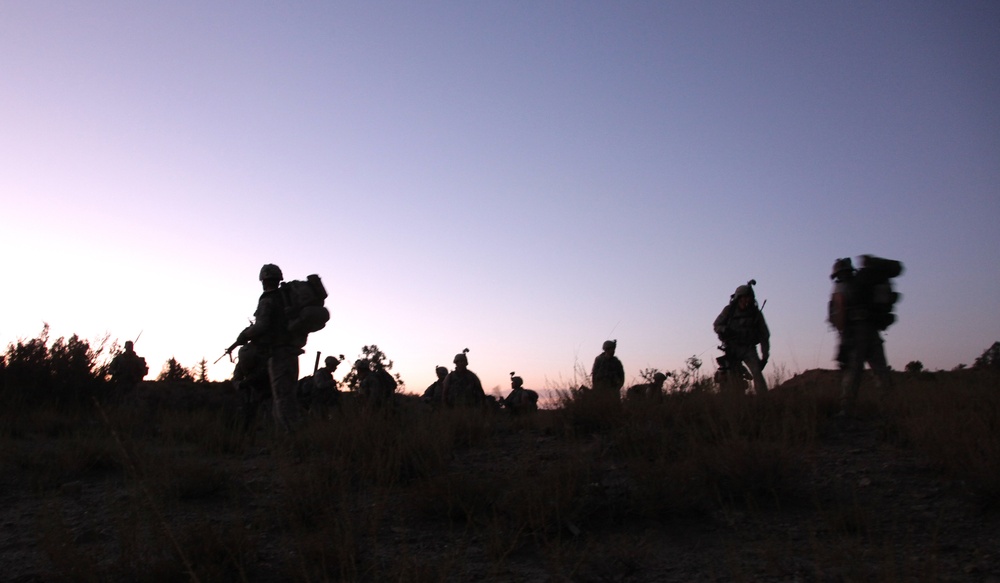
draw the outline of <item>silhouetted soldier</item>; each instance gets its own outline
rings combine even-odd
[[[443,382],[443,399],[445,404],[450,407],[461,406],[481,406],[486,402],[485,394],[478,376],[468,369],[468,359],[466,354],[469,349],[464,349],[462,353],[457,354],[453,361],[455,369],[447,374]]]
[[[511,384],[512,390],[508,396],[499,402],[508,409],[512,415],[517,415],[537,411],[539,395],[536,391],[523,388],[523,379],[511,371]]]
[[[338,404],[339,391],[336,380],[332,377],[343,358],[342,354],[340,359],[333,356],[327,356],[324,360],[324,366],[317,369],[312,376],[300,379],[298,389],[300,403],[307,409],[316,409],[323,413],[330,407]]]
[[[830,278],[836,281],[830,300],[829,321],[838,331],[840,342],[837,355],[837,361],[842,372],[841,387],[841,408],[839,415],[844,416],[852,414],[856,404],[865,364],[869,364],[875,374],[877,383],[884,389],[891,388],[892,382],[884,351],[884,342],[879,332],[894,321],[893,315],[887,324],[884,320],[887,314],[877,309],[867,285],[863,278],[868,277],[868,272],[860,276],[854,268],[850,258],[840,258],[834,264]],[[893,277],[902,272],[902,266],[897,262],[891,262],[895,271]],[[895,302],[894,296],[888,306]]]
[[[364,405],[376,409],[381,409],[391,404],[397,384],[394,378],[377,363],[372,363],[365,359],[360,359],[355,362],[355,370],[359,379],[358,390],[358,397]]]
[[[595,393],[616,401],[620,401],[620,393],[625,381],[623,365],[615,355],[617,340],[606,340],[602,346],[603,352],[596,357],[592,369],[592,386]]]
[[[422,396],[422,401],[436,406],[442,403],[443,399],[443,382],[448,373],[448,368],[441,366],[437,366],[435,370],[437,378],[432,384],[428,386]]]
[[[134,343],[130,340],[125,342],[123,351],[114,357],[109,366],[109,371],[113,383],[119,391],[126,391],[135,387],[148,373],[148,367],[144,358],[137,355],[134,350]]]
[[[757,305],[752,285],[756,282],[752,281],[737,287],[729,302],[714,321],[713,328],[722,343],[726,358],[730,364],[730,370],[739,370],[741,363],[745,364],[753,379],[755,393],[759,395],[766,393],[768,388],[762,371],[768,361],[770,348],[769,331],[763,315]],[[761,347],[761,356],[756,352],[758,343]]]
[[[253,343],[259,351],[260,356],[266,360],[272,400],[272,410],[277,426],[287,432],[294,430],[301,420],[301,412],[296,396],[298,380],[298,358],[307,339],[307,333],[293,333],[289,330],[288,321],[279,289],[283,276],[279,267],[273,264],[265,264],[260,271],[259,278],[263,291],[259,299],[253,322],[240,333],[233,346]]]
[[[315,389],[318,394],[324,394],[326,393],[335,394],[339,392],[336,381],[333,377],[334,373],[343,359],[343,357],[339,358],[332,356],[327,356],[324,360],[324,366],[317,369],[313,376]]]

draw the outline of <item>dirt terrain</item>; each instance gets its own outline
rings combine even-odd
[[[318,466],[300,449],[260,430],[254,442],[210,455],[195,447],[171,446],[170,462],[193,475],[165,496],[165,478],[152,467],[135,467],[131,461],[155,455],[155,443],[131,449],[125,435],[94,444],[78,438],[68,454],[58,428],[45,434],[22,432],[5,441],[0,489],[0,579],[14,582],[76,580],[244,580],[253,581],[328,580],[609,582],[698,581],[915,581],[1000,582],[1000,514],[914,451],[890,443],[878,418],[830,419],[821,422],[816,440],[796,461],[801,475],[792,495],[722,504],[704,513],[642,515],[619,504],[633,489],[626,464],[600,434],[569,439],[544,422],[499,423],[498,437],[454,452],[438,477],[410,481],[404,489],[371,488],[345,499],[309,498],[309,480],[288,477],[316,473]],[[581,459],[588,460],[588,476],[570,516],[540,508],[547,525],[534,529],[507,523],[503,514],[489,510],[514,476],[546,476]],[[75,458],[91,459],[78,470],[66,469]]]

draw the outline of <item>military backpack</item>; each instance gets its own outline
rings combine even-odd
[[[862,267],[857,272],[854,279],[854,304],[867,312],[867,319],[880,330],[885,330],[896,321],[896,316],[893,312],[896,303],[900,300],[901,296],[894,288],[893,279],[903,274],[903,266],[901,262],[865,254],[862,258]]]
[[[283,282],[278,289],[285,307],[285,311],[288,321],[288,331],[296,334],[306,334],[318,331],[324,328],[330,317],[329,310],[323,305],[328,295],[318,275],[312,273],[304,280],[295,280]]]

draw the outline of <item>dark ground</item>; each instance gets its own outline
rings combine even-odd
[[[357,498],[343,511],[354,532],[319,529],[321,537],[343,536],[363,570],[327,569],[367,580],[434,581],[765,581],[921,581],[1000,582],[1000,511],[987,511],[962,482],[951,480],[917,453],[888,443],[878,419],[825,420],[815,444],[799,461],[802,471],[801,495],[768,503],[735,504],[706,516],[659,518],[638,516],[583,522],[574,517],[559,521],[542,536],[521,535],[490,526],[488,510],[472,521],[441,519],[441,515],[461,516],[461,509],[429,512],[407,496],[421,496],[419,489],[386,500],[373,491],[370,499]],[[68,481],[46,479],[41,468],[27,460],[66,459],[51,455],[52,442],[44,436],[27,434],[6,442],[0,479],[0,580],[20,582],[74,580],[188,580],[171,538],[185,541],[205,530],[228,542],[217,551],[219,564],[241,556],[245,567],[204,574],[200,580],[321,580],[309,563],[308,541],[290,540],[279,509],[290,485],[280,477],[300,462],[278,443],[264,439],[235,456],[220,455],[209,464],[241,485],[220,498],[196,493],[168,504],[148,503],[156,497],[122,467],[93,468]],[[556,466],[577,455],[598,462],[592,485],[593,506],[605,512],[631,487],[627,472],[600,436],[570,440],[535,426],[512,428],[503,439],[459,451],[446,467],[449,474],[462,477],[499,476],[529,458],[541,468]],[[149,548],[158,549],[162,557],[149,557]],[[152,567],[131,564],[147,560]]]

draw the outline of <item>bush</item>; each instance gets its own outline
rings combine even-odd
[[[357,360],[368,360],[373,371],[381,368],[387,371],[391,371],[394,365],[393,361],[387,357],[385,353],[376,345],[374,344],[364,346]],[[360,383],[357,373],[352,364],[352,368],[342,381],[342,386],[351,391],[357,391]],[[390,373],[397,384],[397,392],[401,392],[405,388],[405,384],[398,373]]]
[[[165,364],[156,381],[190,382],[194,382],[195,378],[194,373],[181,365],[173,356]]]
[[[75,334],[68,339],[61,337],[50,343],[49,336],[49,325],[45,324],[38,337],[28,340],[21,339],[8,346],[3,358],[2,394],[5,401],[20,400],[31,403],[48,401],[63,404],[78,404],[97,394],[107,380],[107,363],[99,363],[100,356],[104,351],[108,338],[101,340],[97,349],[92,349],[88,341],[81,339]]]
[[[1000,342],[994,342],[992,346],[983,352],[983,354],[974,361],[973,368],[982,369],[987,369],[1000,370]]]

